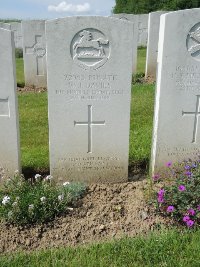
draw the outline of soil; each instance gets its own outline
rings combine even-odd
[[[134,181],[126,183],[114,184],[93,184],[88,186],[87,192],[83,198],[78,201],[75,206],[71,206],[67,213],[51,222],[45,224],[22,227],[18,227],[2,223],[0,225],[0,252],[5,253],[24,250],[29,251],[40,249],[70,246],[96,242],[102,242],[107,240],[118,239],[126,236],[133,237],[139,234],[145,234],[166,224],[163,218],[156,215],[148,205],[146,200],[149,186],[146,177],[141,177],[138,181]]]

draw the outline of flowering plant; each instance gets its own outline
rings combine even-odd
[[[166,164],[167,169],[165,173],[161,174],[155,174],[153,177],[154,182],[159,184],[162,183],[162,186],[156,194],[157,204],[157,210],[164,215],[170,216],[176,221],[180,223],[185,225],[190,228],[196,225],[200,225],[200,160],[194,162],[190,160],[174,165],[171,161]]]
[[[0,219],[3,219],[7,222],[20,225],[34,223],[40,223],[45,222],[51,220],[60,215],[68,210],[73,210],[71,207],[73,201],[74,201],[81,196],[85,190],[85,186],[82,184],[65,182],[63,185],[57,185],[54,181],[53,176],[48,176],[44,178],[40,175],[36,173],[34,180],[25,180],[23,176],[17,174],[11,179],[7,180],[4,184],[2,189],[0,189]]]

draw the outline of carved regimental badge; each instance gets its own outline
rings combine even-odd
[[[198,23],[192,27],[188,34],[186,43],[187,49],[188,51],[195,60],[200,61],[200,23]]]
[[[95,70],[103,66],[109,58],[110,54],[110,45],[109,41],[104,34],[100,31],[96,29],[83,29],[76,34],[72,40],[71,45],[71,54],[72,58],[78,65],[84,69],[91,69]]]

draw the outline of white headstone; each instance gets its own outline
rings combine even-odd
[[[152,170],[155,174],[168,161],[175,162],[190,158],[195,158],[200,152],[200,121],[199,117],[200,113],[200,27],[200,9],[192,9],[168,13],[161,16],[159,37],[158,60],[157,83],[154,124],[152,155]]]
[[[46,51],[45,28],[45,21],[43,20],[34,20],[32,21],[22,21],[23,48],[24,65],[25,83],[26,85],[31,86],[41,87],[45,87],[47,86],[46,69]]]
[[[131,85],[132,61],[133,28],[132,23],[126,21],[108,17],[68,17],[68,18],[49,21],[46,24],[47,48],[48,88],[49,116],[50,151],[50,166],[51,174],[60,181],[67,180],[75,180],[89,182],[117,182],[127,180],[128,172],[128,161]]]
[[[141,14],[136,16],[138,16],[138,46],[142,46],[146,47],[147,46],[148,32],[148,16],[150,15],[146,14]]]
[[[0,23],[0,28],[1,28],[9,30],[11,29],[11,25],[7,23],[1,22]]]
[[[1,79],[0,86],[0,144],[0,182],[2,173],[4,173],[6,176],[13,175],[16,170],[20,171],[19,154],[19,135],[18,112],[16,90],[15,64],[14,43],[14,37],[12,32],[4,29],[0,29],[0,81]],[[5,170],[2,172],[2,168]]]
[[[137,50],[138,34],[138,16],[131,14],[113,14],[112,16],[116,18],[121,19],[127,20],[133,23],[133,33],[134,37],[133,42],[133,65],[132,72],[135,74],[137,71]]]
[[[14,37],[15,47],[18,48],[22,48],[22,34],[21,23],[19,22],[12,22],[10,23],[11,29],[14,33]]]
[[[148,30],[148,40],[147,44],[146,63],[145,78],[150,77],[156,79],[157,59],[158,45],[159,33],[160,21],[160,17],[161,15],[167,13],[164,11],[159,11],[155,12],[149,13]]]

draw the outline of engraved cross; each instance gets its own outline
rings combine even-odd
[[[196,102],[196,108],[194,112],[186,112],[182,111],[182,116],[186,115],[190,115],[194,116],[194,121],[193,134],[192,143],[195,143],[196,142],[196,138],[198,125],[198,118],[200,114],[199,108],[200,108],[199,106],[200,102],[200,95],[195,96],[197,97]]]
[[[74,126],[79,125],[88,126],[88,152],[86,153],[92,153],[92,127],[95,126],[105,126],[105,121],[93,121],[92,114],[92,105],[88,105],[88,121],[84,122],[78,122],[74,121]]]
[[[46,53],[46,50],[43,44],[42,40],[42,36],[38,35],[36,35],[35,38],[35,42],[33,46],[31,47],[27,47],[25,48],[25,52],[26,54],[35,55],[36,59],[36,65],[37,63],[36,71],[37,75],[44,76],[44,57]]]

